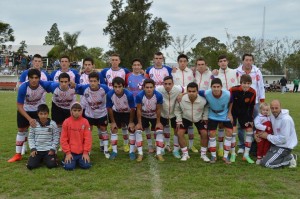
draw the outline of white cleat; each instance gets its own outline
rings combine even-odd
[[[183,161],[186,161],[191,157],[187,154],[182,155],[182,158],[179,160]]]
[[[210,161],[210,159],[205,155],[201,155],[200,158],[205,162],[209,163]]]

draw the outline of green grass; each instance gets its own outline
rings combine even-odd
[[[15,163],[6,162],[15,152],[15,139],[17,130],[16,123],[16,92],[4,91],[0,93],[1,100],[0,105],[1,130],[0,149],[0,198],[116,198],[288,198],[299,198],[300,173],[298,168],[294,169],[281,169],[273,170],[247,164],[241,161],[241,156],[237,156],[237,163],[230,165],[226,165],[219,161],[215,165],[206,164],[200,160],[198,154],[192,154],[188,162],[181,162],[169,154],[165,155],[166,162],[157,162],[153,156],[148,156],[145,151],[145,159],[140,164],[129,160],[128,155],[120,150],[116,160],[112,161],[105,159],[103,154],[99,152],[98,141],[96,130],[93,131],[93,148],[91,156],[93,167],[89,170],[76,169],[75,171],[67,172],[62,167],[50,170],[45,167],[30,171],[25,166],[28,159],[28,153],[24,156],[23,160]],[[275,98],[281,100],[283,107],[289,109],[295,122],[299,140],[299,134],[300,128],[299,124],[300,116],[299,108],[300,94],[294,94],[290,93],[283,95],[279,93],[267,93],[267,102]],[[199,143],[199,137],[196,133],[195,144]],[[299,154],[300,146],[293,151]],[[122,140],[118,144],[122,146]],[[60,159],[63,154],[59,153]]]

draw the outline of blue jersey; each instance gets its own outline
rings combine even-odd
[[[130,73],[126,75],[126,84],[128,88],[128,90],[129,90],[133,93],[134,97],[142,90],[142,85],[144,80],[146,79],[144,75],[140,74],[136,75],[132,73]]]
[[[146,74],[150,77],[148,78],[153,79],[157,86],[158,85],[163,85],[163,81],[164,77],[168,76],[172,76],[172,68],[171,68],[168,66],[163,65],[162,68],[156,68],[153,66],[151,66],[146,69]]]
[[[136,104],[141,104],[141,109],[142,107],[141,113],[142,111],[142,116],[148,118],[156,118],[157,116],[156,112],[157,106],[157,104],[163,104],[163,99],[162,94],[155,90],[154,91],[153,95],[151,98],[147,98],[145,92],[146,91],[140,91],[136,97]]]
[[[80,80],[80,75],[77,73],[79,72],[73,69],[70,69],[65,73],[69,74],[70,78],[70,80],[78,84],[79,84]],[[59,81],[58,78],[61,73],[63,73],[60,69],[58,70],[56,70],[52,72],[50,76],[52,81],[57,82]]]
[[[135,108],[135,103],[134,98],[132,92],[128,91],[129,90],[124,89],[124,92],[122,96],[120,97],[116,95],[114,90],[110,90],[107,94],[106,101],[106,107],[108,108],[112,108],[114,111],[119,112],[130,112],[130,108],[131,109]]]
[[[28,81],[28,72],[30,69],[23,71],[21,75],[20,74],[19,82],[24,83],[22,82]],[[45,81],[50,81],[50,76],[46,71],[42,70],[41,71],[41,76],[40,80]]]
[[[85,108],[85,115],[90,118],[99,118],[103,117],[107,115],[106,103],[106,99],[105,95],[110,91],[108,87],[107,86],[103,84],[99,84],[99,89],[97,90],[91,90],[90,86],[89,84],[81,85],[80,84],[76,86],[76,92],[81,95],[82,95],[80,104]]]
[[[228,90],[222,89],[222,93],[220,97],[218,98],[214,97],[211,89],[207,90],[203,90],[199,91],[199,95],[206,98],[206,99],[209,104],[209,111],[208,118],[213,120],[220,121],[230,121],[230,120],[227,116],[229,109],[229,105],[231,101],[230,93]]]
[[[115,77],[120,77],[125,80],[126,74],[130,73],[130,71],[128,69],[124,68],[119,68],[118,70],[114,70],[111,68],[106,68],[101,71],[101,74],[105,81],[108,87],[111,89],[113,88],[112,81]]]

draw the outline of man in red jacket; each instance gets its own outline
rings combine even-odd
[[[90,168],[91,166],[89,154],[91,150],[92,143],[92,139],[89,122],[84,118],[82,116],[82,106],[77,102],[71,106],[71,116],[63,122],[61,135],[60,142],[62,150],[65,154],[64,165],[65,170],[74,170],[76,166],[77,162],[81,168],[86,169]]]

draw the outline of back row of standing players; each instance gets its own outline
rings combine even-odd
[[[178,56],[178,68],[173,68],[163,65],[164,59],[162,52],[156,52],[154,56],[154,66],[149,67],[144,73],[140,59],[135,59],[132,63],[132,72],[119,66],[121,61],[119,55],[113,54],[110,58],[111,67],[103,70],[99,73],[93,73],[94,64],[92,59],[86,58],[83,62],[84,71],[80,76],[76,70],[69,69],[70,61],[68,57],[64,56],[60,59],[61,69],[55,71],[49,76],[45,71],[41,71],[40,82],[28,81],[28,71],[23,72],[20,78],[20,87],[18,97],[18,132],[16,140],[16,155],[8,162],[13,162],[21,159],[24,152],[28,126],[36,127],[37,123],[36,109],[39,104],[45,103],[45,92],[52,92],[52,118],[60,128],[64,120],[70,116],[70,105],[76,101],[76,93],[82,95],[81,103],[85,110],[84,114],[91,126],[97,126],[100,140],[100,144],[106,158],[115,159],[117,155],[118,128],[122,128],[124,151],[129,152],[130,159],[136,159],[134,151],[137,147],[138,154],[137,161],[142,161],[143,157],[142,142],[142,129],[146,132],[149,153],[154,152],[151,136],[151,132],[155,132],[157,159],[163,161],[164,149],[170,150],[170,126],[175,130],[173,155],[183,161],[189,158],[188,151],[184,138],[184,134],[187,130],[189,137],[189,148],[195,152],[198,150],[193,146],[194,129],[192,124],[196,126],[201,136],[201,158],[207,162],[216,160],[216,135],[215,130],[210,130],[209,143],[207,139],[207,110],[204,109],[203,102],[209,101],[208,93],[202,93],[207,98],[202,100],[198,97],[200,107],[195,110],[188,95],[184,95],[180,104],[183,111],[176,118],[174,111],[177,97],[186,90],[189,83],[195,82],[190,88],[190,93],[196,88],[196,99],[198,90],[210,90],[212,79],[220,79],[221,86],[223,86],[222,93],[228,95],[228,89],[239,84],[240,78],[244,73],[250,75],[252,82],[251,87],[256,91],[254,115],[257,115],[259,101],[264,101],[265,95],[261,71],[253,64],[254,58],[250,53],[243,56],[243,64],[236,69],[229,69],[226,56],[220,56],[218,60],[219,69],[212,74],[203,58],[196,60],[196,70],[188,69],[188,57],[182,54]],[[218,133],[219,148],[218,153],[228,164],[228,153],[231,146],[235,147],[235,133],[229,130],[225,136],[234,138],[223,143],[224,135],[224,127],[219,124]],[[229,103],[225,101],[223,104],[210,103],[210,111],[213,115],[213,110],[226,110]],[[33,58],[33,68],[40,70],[42,63],[42,57],[36,54]],[[107,114],[111,124],[111,136],[112,154],[108,152],[109,133],[107,131]],[[228,121],[227,114],[225,118],[216,118],[216,124]],[[211,160],[207,158],[206,153],[208,144],[212,155]],[[231,151],[232,162],[235,162],[235,152],[234,147]],[[249,138],[244,156],[248,158],[249,146]],[[242,147],[244,136],[244,131],[239,138]],[[182,156],[178,153],[181,147]],[[227,130],[232,128],[224,125]],[[221,115],[217,111],[215,115]],[[248,132],[249,136],[254,133]],[[253,160],[247,159],[248,163]],[[77,83],[76,87],[72,82]],[[127,145],[130,140],[130,147]],[[225,150],[222,148],[225,143]],[[154,81],[147,80],[149,78]],[[176,131],[182,129],[184,131]]]

